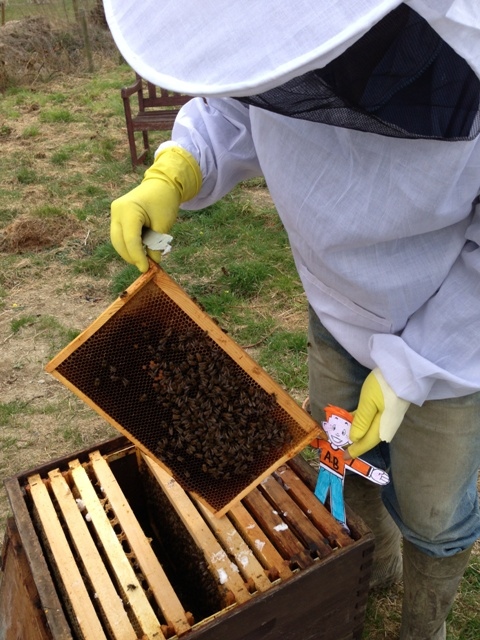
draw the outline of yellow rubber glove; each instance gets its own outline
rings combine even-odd
[[[350,458],[356,458],[383,441],[390,442],[395,434],[402,421],[410,403],[398,397],[385,380],[380,370],[376,367],[367,377],[362,387],[358,406],[355,412],[350,432],[350,440],[354,443],[347,448]]]
[[[159,152],[152,166],[145,172],[143,180],[136,188],[112,202],[111,209],[111,240],[115,249],[126,262],[136,265],[141,272],[146,272],[149,268],[147,256],[160,263],[161,252],[143,248],[142,231],[145,226],[158,233],[167,233],[174,224],[181,203],[190,200],[199,192],[202,182],[200,167],[194,157],[182,148],[177,146],[169,146]]]

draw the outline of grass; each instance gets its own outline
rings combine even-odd
[[[28,403],[18,400],[10,402],[6,403],[0,403],[0,422],[4,427],[11,423],[12,420],[14,420],[17,414],[24,413]]]
[[[36,126],[28,126],[23,130],[21,134],[23,138],[35,137],[39,135],[40,133],[40,129],[39,127],[35,125]]]
[[[11,325],[11,330],[13,333],[17,333],[21,328],[25,326],[32,325],[35,321],[35,317],[33,316],[25,316],[12,320]]]
[[[463,640],[477,640],[480,636],[480,613],[479,604],[480,582],[480,557],[477,555],[471,559],[469,566],[466,571],[462,585],[461,595],[457,600],[456,605],[449,617],[450,627],[455,629],[458,635],[451,634],[447,640],[453,640],[456,638]]]
[[[0,102],[2,153],[0,157],[1,189],[0,238],[10,239],[14,223],[23,217],[66,229],[53,246],[34,246],[1,252],[0,287],[0,340],[4,369],[0,370],[6,394],[0,405],[0,468],[3,478],[114,435],[108,426],[64,388],[56,386],[43,372],[44,365],[98,316],[140,274],[118,257],[109,240],[109,207],[112,200],[137,185],[144,169],[131,170],[119,91],[134,78],[127,66],[107,64],[100,74],[56,77],[34,89],[15,87],[7,89]],[[173,230],[173,250],[163,262],[164,269],[224,327],[300,404],[307,395],[306,334],[306,301],[289,251],[288,240],[261,178],[239,185],[220,202],[199,212],[182,212]],[[473,640],[480,637],[478,605],[480,585],[480,559],[473,557],[452,615],[449,640]],[[395,589],[370,595],[364,639],[394,638],[399,623],[401,590]],[[0,504],[0,527],[4,523],[8,509],[4,495]],[[152,146],[164,137],[160,133]]]
[[[46,109],[41,112],[39,120],[40,120],[40,123],[70,123],[75,122],[75,117],[72,112],[67,109],[62,109],[59,108],[55,109]]]

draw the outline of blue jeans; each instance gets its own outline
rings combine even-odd
[[[383,443],[361,457],[374,465],[389,471],[392,480],[383,490],[382,496],[384,503],[405,538],[428,554],[437,557],[451,556],[470,547],[480,536],[480,515],[477,486],[480,463],[480,392],[463,397],[425,402],[423,406],[411,405],[400,428],[390,444]],[[309,368],[310,404],[313,417],[319,422],[324,419],[323,409],[328,403],[353,411],[356,407],[361,387],[369,371],[355,360],[350,355],[321,324],[315,313],[310,308],[309,329]]]

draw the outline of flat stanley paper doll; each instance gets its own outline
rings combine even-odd
[[[326,419],[322,424],[329,441],[317,438],[310,445],[319,450],[319,472],[315,492],[316,497],[324,504],[330,493],[330,510],[334,518],[347,528],[343,489],[345,473],[348,469],[380,485],[385,485],[390,481],[387,472],[373,466],[359,458],[345,460],[343,447],[351,444],[349,437],[353,415],[345,410],[328,404],[325,409]]]

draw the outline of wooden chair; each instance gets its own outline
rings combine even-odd
[[[148,132],[156,130],[171,130],[176,116],[181,106],[190,100],[191,96],[181,94],[168,91],[145,80],[136,73],[136,82],[132,85],[121,89],[121,95],[123,101],[128,139],[132,163],[134,167],[145,162],[149,148]],[[135,136],[135,132],[141,132],[143,139],[143,152],[138,155]],[[137,94],[138,108],[137,113],[132,112],[131,97]]]

